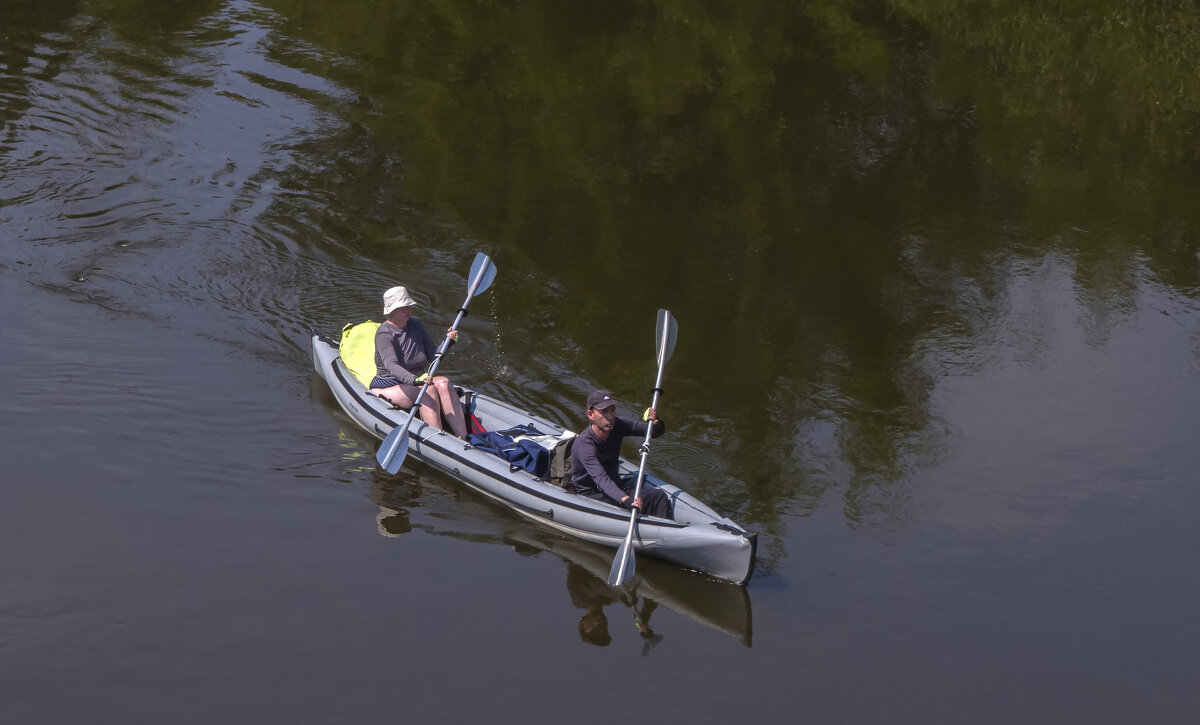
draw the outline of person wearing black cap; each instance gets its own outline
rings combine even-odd
[[[627,509],[637,507],[643,514],[672,520],[673,514],[669,497],[658,488],[644,486],[640,496],[636,499],[620,485],[619,468],[620,447],[623,439],[630,435],[644,436],[649,426],[654,439],[665,433],[666,427],[653,408],[648,408],[643,421],[635,421],[615,416],[616,401],[608,390],[595,390],[588,396],[586,414],[590,424],[576,437],[571,451],[572,467],[571,490],[594,499],[612,501]]]

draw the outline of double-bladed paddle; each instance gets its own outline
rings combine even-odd
[[[653,391],[651,407],[656,409],[661,389],[664,367],[674,349],[677,335],[677,324],[669,311],[661,308],[658,312],[656,327],[656,341],[657,375]],[[636,507],[632,507],[628,532],[613,562],[608,581],[611,586],[620,586],[634,575],[636,565],[633,550],[633,538],[639,511]],[[641,456],[637,480],[631,503],[639,497],[645,474],[646,463],[649,453],[649,444],[654,425],[650,424],[647,428],[645,438],[640,448]]]
[[[447,335],[440,344],[428,371],[428,375],[410,409],[408,417],[402,425],[394,427],[384,440],[376,456],[379,463],[390,475],[398,472],[407,453],[409,442],[408,431],[439,363],[451,340]],[[488,255],[481,252],[476,255],[470,271],[467,296],[459,310],[451,328],[456,330],[467,311],[467,307],[472,298],[484,292],[491,284],[496,274],[496,267]]]

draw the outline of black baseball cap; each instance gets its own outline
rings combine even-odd
[[[617,401],[608,390],[598,389],[589,394],[587,401],[587,409],[605,409],[616,405]]]

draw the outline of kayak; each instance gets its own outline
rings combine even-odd
[[[408,456],[450,476],[478,492],[501,503],[527,519],[572,537],[613,548],[621,547],[629,531],[629,512],[614,503],[588,498],[564,489],[553,477],[522,468],[485,447],[473,445],[424,423],[417,415],[408,427]],[[636,554],[660,559],[743,587],[753,575],[758,535],[747,531],[680,488],[647,473],[643,486],[660,488],[671,500],[675,520],[644,516],[638,518],[631,545]],[[314,329],[312,333],[313,364],[317,373],[324,379],[341,408],[355,423],[380,440],[409,420],[409,410],[400,410],[387,401],[374,396],[342,360],[338,342]],[[528,426],[543,434],[540,438],[568,442],[574,434],[563,426],[488,395],[464,388],[456,388],[467,412],[475,417],[486,431],[505,431]],[[569,446],[559,445],[547,449],[551,469],[560,468]],[[635,476],[639,467],[621,458],[620,474]]]

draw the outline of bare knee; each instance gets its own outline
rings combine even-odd
[[[435,415],[441,415],[441,405],[436,396],[427,395],[422,398],[421,405],[424,408],[430,411]]]

